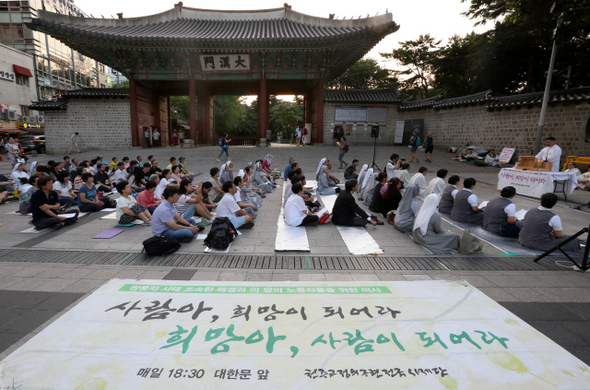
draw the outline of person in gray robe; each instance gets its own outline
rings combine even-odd
[[[264,181],[260,173],[261,169],[262,169],[260,163],[256,163],[254,167],[254,170],[251,176],[251,181],[253,185],[259,188],[263,191],[268,193],[272,193],[273,192],[273,188],[271,184],[267,182]]]
[[[372,203],[376,186],[378,183],[385,184],[385,180],[387,180],[387,175],[383,172],[378,173],[374,173],[372,177],[367,184],[362,195],[364,205],[370,206]]]
[[[535,250],[546,251],[551,249],[569,238],[563,231],[561,220],[559,216],[553,213],[550,209],[557,203],[558,199],[556,195],[552,193],[544,193],[541,198],[539,207],[531,209],[525,215],[524,225],[520,231],[519,236],[519,241],[521,245]],[[579,241],[577,238],[560,248],[569,253],[579,254],[581,249]]]
[[[420,207],[415,199],[418,195],[420,190],[418,186],[412,186],[407,188],[403,195],[397,210],[396,212],[394,228],[412,236],[413,225],[414,225],[415,216],[419,211]]]
[[[320,168],[320,170],[317,190],[320,195],[332,195],[336,193],[336,190],[330,186],[330,184],[328,178],[328,172],[327,166],[323,165]]]
[[[262,205],[262,198],[257,194],[253,190],[249,174],[245,174],[244,171],[240,171],[239,176],[243,178],[242,185],[240,188],[242,200],[247,203],[252,203],[256,205],[257,211]]]
[[[459,250],[460,238],[457,234],[442,229],[441,224],[441,217],[436,211],[440,198],[437,194],[432,194],[427,196],[415,219],[412,236],[413,240],[435,254],[452,254]]]
[[[219,181],[220,181],[222,185],[226,182],[230,181],[233,182],[233,173],[231,173],[230,167],[230,163],[228,160],[228,162],[222,165],[220,169],[221,174],[220,175]]]

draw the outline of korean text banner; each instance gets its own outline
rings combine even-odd
[[[433,281],[365,283],[301,282],[264,283],[131,280],[112,280],[47,327],[0,363],[0,389],[178,389],[182,388],[249,389],[358,389],[366,386],[372,389],[410,388],[415,389],[590,389],[590,368],[466,282]]]

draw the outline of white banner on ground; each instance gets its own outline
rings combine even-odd
[[[590,368],[585,364],[466,282],[428,281],[404,282],[217,282],[113,279],[0,362],[0,389],[167,389],[190,388],[223,389],[327,389],[393,388],[432,389],[588,389],[590,385]]]

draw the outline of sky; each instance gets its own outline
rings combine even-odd
[[[379,0],[340,2],[309,0],[286,0],[294,11],[314,16],[328,18],[331,13],[336,14],[336,19],[365,17],[388,12],[392,13],[393,19],[400,27],[398,31],[386,37],[366,55],[377,60],[385,67],[395,69],[397,65],[393,62],[386,62],[378,53],[383,52],[390,52],[399,46],[399,42],[416,39],[422,34],[429,34],[442,41],[443,46],[450,37],[457,34],[463,36],[473,31],[481,33],[493,27],[489,25],[474,27],[474,21],[460,14],[468,10],[470,1],[463,3],[459,0],[419,0],[407,1],[395,0],[391,1]],[[123,18],[146,16],[163,12],[172,8],[179,0],[166,1],[136,0],[76,0],[75,4],[86,13],[98,18],[102,15],[106,18],[117,17],[117,13],[123,12]],[[202,2],[194,0],[183,0],[184,7],[227,10],[248,10],[282,8],[285,1],[253,0],[246,2],[242,0],[226,0],[219,2]]]

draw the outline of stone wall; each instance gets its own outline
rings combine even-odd
[[[387,123],[376,124],[380,125],[380,137],[378,140],[378,145],[393,145],[396,123],[399,119],[402,113],[398,113],[397,104],[379,104],[380,107],[387,107]],[[336,105],[347,105],[342,103],[324,102],[324,113],[323,144],[328,145],[333,145],[333,130],[335,125]],[[346,135],[347,142],[352,145],[373,145],[374,140],[371,136],[371,126],[375,124],[357,123],[353,128],[351,134]]]
[[[424,134],[432,134],[436,146],[445,148],[449,146],[461,147],[468,143],[486,148],[494,148],[499,152],[504,147],[517,147],[516,155],[530,155],[534,147],[540,111],[540,106],[518,108],[488,111],[485,105],[472,106],[439,110],[427,109],[399,112],[400,120],[417,119],[424,119]],[[590,103],[550,105],[547,109],[543,137],[554,136],[562,149],[562,165],[568,155],[590,156],[590,144],[585,142],[585,129],[590,116]]]
[[[46,121],[45,128],[47,153],[60,153],[67,152],[70,146],[70,136],[75,132],[79,132],[79,146],[81,150],[117,148],[131,148],[131,133],[130,104],[128,98],[106,99],[86,99],[72,98],[68,100],[67,111],[45,111]]]

